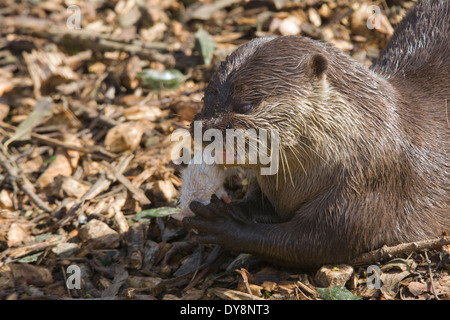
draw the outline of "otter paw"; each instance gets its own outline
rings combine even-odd
[[[199,202],[192,202],[190,205],[190,209],[195,213],[195,217],[187,217],[183,219],[183,226],[196,230],[197,234],[192,239],[194,242],[203,243],[217,244],[225,247],[229,247],[231,243],[236,241],[244,227],[244,223],[234,218],[229,207],[226,202],[213,195],[211,201],[208,205],[204,205]]]

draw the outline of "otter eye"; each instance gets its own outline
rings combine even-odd
[[[252,108],[253,107],[252,104],[248,103],[240,103],[242,104],[237,104],[233,106],[233,111],[237,113],[244,114],[248,113]]]

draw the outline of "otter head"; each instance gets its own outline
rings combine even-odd
[[[210,82],[205,92],[203,109],[195,116],[194,121],[201,121],[204,130],[212,128],[222,130],[225,135],[226,129],[235,129],[277,130],[279,134],[281,150],[306,142],[298,141],[303,137],[307,137],[308,126],[310,121],[314,121],[315,109],[321,102],[327,87],[326,77],[328,64],[324,49],[317,43],[309,39],[301,37],[271,37],[255,39],[241,46],[224,61]]]

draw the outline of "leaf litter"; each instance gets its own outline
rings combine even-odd
[[[242,43],[259,36],[299,34],[330,42],[365,65],[370,65],[388,41],[395,26],[415,2],[355,1],[186,1],[166,0],[97,2],[52,0],[32,2],[5,0],[0,5],[0,181],[0,299],[249,299],[448,299],[450,295],[450,247],[440,245],[429,249],[404,251],[372,262],[381,269],[381,289],[368,289],[367,263],[353,266],[325,266],[328,271],[306,272],[275,267],[249,255],[226,252],[219,247],[193,244],[189,240],[190,232],[169,216],[178,213],[177,204],[181,184],[179,168],[170,161],[172,146],[170,135],[175,129],[187,127],[201,107],[203,92],[211,76],[222,60]],[[234,198],[243,197],[248,183],[246,176],[238,170],[226,185]],[[368,7],[374,3],[382,9],[380,30],[367,29]],[[69,266],[76,266],[80,272],[80,288],[68,288]]]

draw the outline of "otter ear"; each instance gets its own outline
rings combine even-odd
[[[314,54],[309,58],[308,65],[308,70],[310,75],[316,78],[322,78],[327,70],[328,64],[326,57],[321,54]]]

